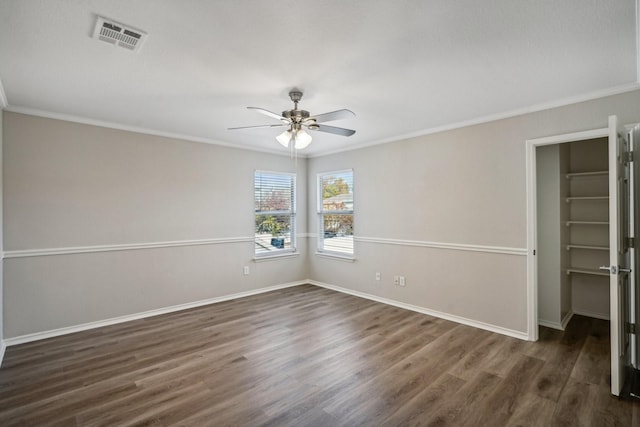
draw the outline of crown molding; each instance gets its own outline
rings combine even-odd
[[[322,157],[388,143],[395,142],[472,126],[520,116],[527,114],[612,96],[640,90],[640,53],[638,55],[637,80],[632,83],[574,96],[555,100],[530,106],[462,121],[409,133],[355,145],[340,149],[314,154],[295,153],[297,157],[305,159]],[[86,117],[19,106],[9,105],[0,80],[0,107],[11,112],[89,125],[156,136],[194,142],[203,143],[250,151],[272,154],[287,157],[291,156],[290,152],[284,153],[280,150],[264,148],[240,146],[222,141],[209,138],[204,138],[191,135],[181,134],[99,120]],[[638,32],[638,48],[640,52],[640,32]],[[640,20],[640,10],[636,19]],[[636,0],[639,5],[640,0]]]
[[[4,110],[11,112],[39,117],[64,121],[94,126],[161,137],[182,140],[192,142],[202,143],[249,151],[260,152],[287,157],[291,156],[289,152],[284,153],[280,150],[264,148],[242,146],[218,140],[177,133],[169,132],[153,129],[123,124],[63,113],[59,113],[26,107],[11,105],[5,105]],[[297,158],[305,158],[307,157],[298,153]]]
[[[515,117],[537,112],[593,100],[640,90],[640,59],[639,61],[639,80],[632,83],[615,87],[551,101],[530,106],[467,120],[414,132],[361,144],[356,145],[341,149],[314,155],[310,155],[309,158],[321,157],[383,144],[400,141],[467,127],[496,121]]]

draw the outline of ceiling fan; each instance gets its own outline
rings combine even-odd
[[[294,109],[283,111],[281,115],[272,112],[258,107],[247,107],[247,108],[280,121],[280,124],[251,126],[228,128],[232,130],[258,128],[267,128],[288,127],[285,131],[276,137],[277,141],[282,145],[287,148],[291,145],[292,149],[304,149],[310,144],[312,137],[305,130],[324,132],[344,136],[350,136],[354,134],[355,130],[320,124],[325,122],[350,118],[355,117],[355,113],[347,109],[343,109],[318,115],[311,116],[308,111],[298,109],[298,103],[301,99],[303,94],[301,91],[294,89],[289,92],[289,96],[294,105]]]

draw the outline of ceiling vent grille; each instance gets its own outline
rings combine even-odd
[[[147,37],[146,33],[128,26],[102,17],[98,17],[94,31],[93,38],[107,42],[116,46],[122,47],[134,51],[139,51]]]

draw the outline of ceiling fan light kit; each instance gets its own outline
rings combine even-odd
[[[275,138],[283,147],[298,150],[308,147],[312,140],[312,136],[304,130],[319,131],[344,136],[350,136],[355,134],[355,130],[323,125],[318,123],[355,117],[355,114],[351,110],[344,109],[313,116],[307,111],[298,109],[298,103],[301,99],[303,94],[300,90],[290,90],[289,96],[294,105],[293,110],[286,110],[280,115],[264,109],[256,107],[246,107],[267,116],[281,121],[281,124],[252,126],[229,128],[231,130],[255,128],[276,127],[289,127]]]

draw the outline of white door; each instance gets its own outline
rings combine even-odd
[[[629,209],[633,206],[632,195],[628,185],[628,170],[625,166],[628,150],[628,142],[625,138],[626,131],[618,124],[617,116],[609,116],[609,210],[610,266],[601,268],[610,270],[610,326],[611,348],[611,393],[619,396],[624,383],[625,372],[629,347],[629,340],[624,328],[625,316],[625,291],[629,289],[631,259],[626,237],[630,237],[630,220]]]
[[[640,294],[637,283],[637,268],[640,264],[638,258],[640,254],[636,247],[640,233],[640,222],[636,220],[636,213],[640,211],[639,200],[636,194],[637,183],[636,179],[640,178],[640,161],[632,159],[628,167],[628,183],[627,187],[629,194],[629,234],[633,239],[634,243],[629,250],[631,271],[627,291],[625,295],[626,303],[626,312],[625,321],[632,325],[637,325],[640,320]],[[629,368],[637,372],[640,368],[640,353],[639,351],[640,341],[637,336],[640,331],[633,329],[628,331],[629,349],[627,356],[626,364]],[[628,140],[629,150],[635,153],[640,143],[640,125],[635,125],[632,130],[628,133]],[[631,394],[637,397],[640,397],[637,381],[636,384],[629,390]]]

